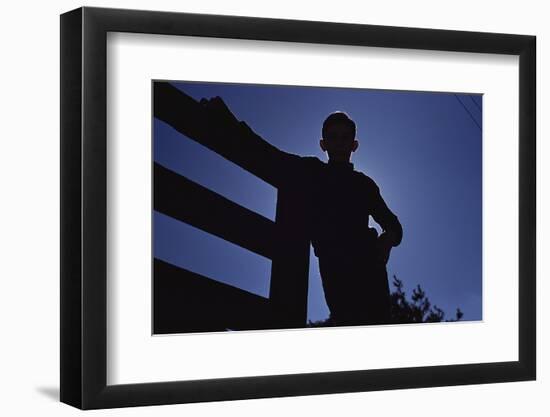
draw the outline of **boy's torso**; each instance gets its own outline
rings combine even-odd
[[[313,247],[317,256],[336,256],[343,254],[365,257],[373,252],[377,234],[375,229],[369,228],[370,198],[373,194],[372,186],[374,182],[368,177],[362,173],[354,170],[353,163],[325,163],[314,157],[301,157],[300,174],[295,176],[301,178],[296,184],[303,190],[308,216],[310,234]]]

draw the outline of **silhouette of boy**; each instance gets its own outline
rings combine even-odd
[[[351,154],[357,150],[359,144],[356,138],[356,125],[344,112],[335,112],[328,116],[323,124],[320,148],[328,154],[328,164],[324,164],[318,175],[311,230],[313,247],[316,255],[319,259],[319,267],[326,300],[331,313],[331,320],[335,325],[375,324],[388,323],[390,318],[390,301],[386,265],[392,247],[399,245],[402,238],[402,228],[397,216],[390,211],[380,194],[378,186],[371,178],[360,172],[354,170],[354,165],[350,162]],[[379,237],[376,229],[369,227],[369,215],[383,228],[383,232]]]
[[[210,147],[223,155],[231,155],[233,160],[240,161],[258,175],[279,188],[294,188],[304,201],[309,214],[307,227],[314,251],[319,260],[319,267],[326,301],[330,311],[330,322],[335,325],[380,324],[390,321],[390,300],[386,264],[390,255],[391,248],[400,244],[402,237],[402,227],[396,215],[390,210],[381,196],[378,186],[369,176],[355,170],[350,155],[358,149],[355,122],[342,112],[336,112],[329,115],[323,123],[320,144],[321,149],[328,154],[328,164],[315,157],[303,157],[282,151],[255,134],[245,122],[237,120],[220,97],[208,98],[199,102],[206,111]],[[379,224],[383,231],[379,237],[376,229],[369,227],[369,215]]]

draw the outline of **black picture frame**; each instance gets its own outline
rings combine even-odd
[[[535,380],[536,376],[536,164],[536,115],[536,40],[533,36],[318,22],[246,17],[94,8],[83,7],[61,15],[61,284],[61,353],[61,401],[82,409],[89,409],[320,394]],[[517,55],[519,62],[519,361],[505,362],[265,376],[260,376],[172,382],[106,385],[107,345],[106,340],[107,318],[106,251],[107,239],[106,46],[107,32],[122,32],[313,43]]]

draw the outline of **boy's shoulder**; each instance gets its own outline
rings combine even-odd
[[[323,169],[326,164],[325,162],[321,161],[318,157],[312,156],[299,156],[300,161],[300,165],[305,171],[310,173],[314,173],[318,172]]]
[[[366,188],[367,187],[376,190],[378,189],[378,186],[375,181],[371,177],[360,171],[355,170],[356,174],[360,179]]]

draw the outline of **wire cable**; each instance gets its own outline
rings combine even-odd
[[[471,95],[469,96],[472,101],[480,111],[481,112],[482,110],[480,106],[474,99]]]
[[[464,110],[465,110],[472,120],[481,131],[482,129],[480,125],[471,113],[457,95],[458,94],[454,94],[455,97],[462,106]]]

